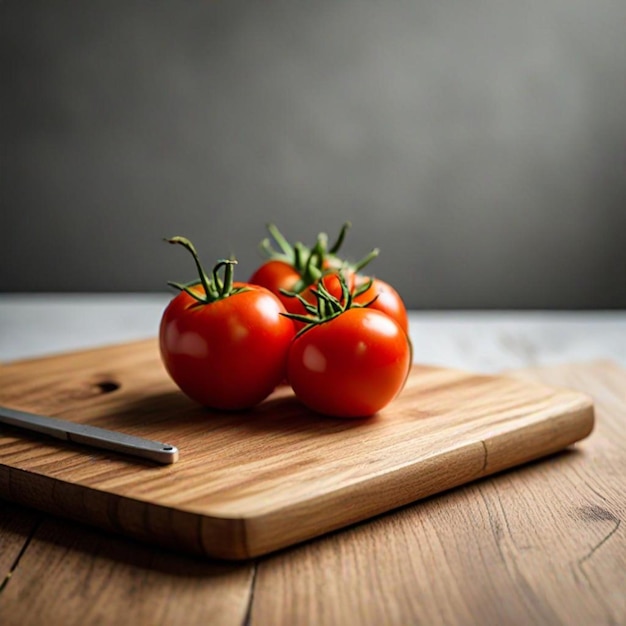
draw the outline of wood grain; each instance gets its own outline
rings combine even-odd
[[[232,565],[184,556],[165,550],[160,550],[47,516],[40,526],[4,590],[0,594],[0,623],[4,626],[81,626],[87,624],[132,624],[136,626],[197,626],[212,624],[239,626],[244,622],[249,603],[253,568],[251,564]]]
[[[573,386],[593,395],[597,406],[597,428],[589,439],[571,451],[483,480],[328,536],[259,560],[251,616],[251,624],[463,624],[626,624],[626,610],[623,603],[625,542],[622,523],[611,535],[610,516],[624,520],[626,371],[607,364],[587,364],[541,371],[537,377],[553,384]],[[250,587],[249,573],[238,578],[233,572],[244,565],[225,570],[226,586],[214,564],[176,556],[172,567],[169,552],[160,553],[128,540],[115,538],[78,525],[48,518],[40,527],[0,598],[0,623],[20,626],[129,623],[147,625],[242,624]],[[605,509],[584,522],[580,508],[597,505]],[[572,573],[579,558],[588,578],[575,579]],[[195,569],[204,565],[209,569],[203,573]],[[607,451],[612,462],[605,466]]]
[[[22,552],[29,542],[42,515],[36,512],[0,499],[0,590],[6,584],[18,562]]]
[[[212,413],[193,404],[174,387],[161,366],[155,341],[151,340],[22,362],[0,368],[0,404],[88,423],[172,443],[181,449],[181,461],[165,468],[112,453],[94,452],[5,429],[0,440],[0,495],[41,509],[183,550],[234,559],[246,558],[275,550],[561,449],[587,435],[593,426],[592,402],[586,395],[509,377],[485,376],[434,367],[415,367],[402,395],[387,409],[369,420],[350,421],[322,418],[304,410],[285,387],[254,411],[235,414]]]
[[[579,447],[440,495],[316,541],[259,560],[250,624],[289,624],[330,626],[357,623],[361,625],[518,624],[618,625],[626,623],[626,437],[626,371],[608,362],[557,367],[520,373],[521,378],[574,388],[592,395],[596,404],[597,426],[592,436]]]

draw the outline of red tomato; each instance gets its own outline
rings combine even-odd
[[[307,312],[302,303],[294,296],[286,295],[280,291],[296,292],[308,302],[312,304],[316,304],[316,299],[311,289],[317,289],[317,282],[310,285],[305,285],[299,272],[289,263],[281,260],[270,260],[261,265],[249,279],[250,283],[264,287],[277,296],[285,308],[287,312],[305,316]],[[322,276],[321,280],[329,293],[338,299],[342,298],[342,288],[337,272],[330,271]],[[354,273],[348,273],[348,284],[351,288],[354,283]],[[304,327],[304,323],[295,321],[296,330]]]
[[[396,290],[389,284],[379,279],[372,279],[372,285],[364,292],[353,299],[357,304],[365,304],[373,300],[368,308],[381,311],[389,316],[397,322],[407,334],[409,332],[408,317],[406,308],[402,299]],[[367,277],[359,277],[357,281],[357,286],[369,280]]]
[[[247,288],[210,303],[200,303],[183,290],[170,302],[163,314],[160,327],[160,349],[163,362],[170,376],[185,394],[202,405],[218,409],[236,410],[252,407],[265,399],[284,378],[288,349],[295,332],[293,322],[281,314],[286,310],[274,295],[262,287],[234,282],[234,288],[243,287]],[[191,289],[204,295],[204,289],[199,285]]]
[[[288,355],[287,376],[297,398],[309,408],[320,413],[338,417],[355,418],[373,415],[394,399],[404,386],[411,364],[411,348],[406,333],[394,320],[379,311],[363,308],[351,308],[333,318],[308,328],[293,341]]]
[[[285,295],[282,291],[296,293],[310,303],[315,305],[316,299],[311,290],[316,288],[321,279],[327,290],[336,298],[342,298],[342,289],[336,273],[341,269],[348,278],[349,288],[353,283],[354,271],[349,268],[343,268],[343,262],[335,255],[342,243],[350,224],[345,222],[335,243],[329,248],[326,234],[320,233],[311,249],[300,243],[290,244],[274,224],[268,224],[268,231],[278,246],[277,251],[268,237],[260,243],[261,252],[269,259],[259,267],[250,278],[249,282],[267,288],[279,298],[289,313],[304,315],[307,311],[298,298]],[[379,252],[375,251],[366,258],[372,258]]]
[[[346,283],[348,290],[351,291],[355,288],[355,273],[348,269],[328,270],[320,279],[327,291],[333,296],[339,300],[342,300],[343,294],[340,277],[340,270]],[[311,301],[316,302],[313,297]]]
[[[298,287],[301,277],[299,272],[289,262],[278,260],[269,260],[261,265],[254,273],[248,281],[252,284],[264,287],[277,296],[285,308],[288,312],[301,314],[306,312],[299,301],[295,298],[284,295],[281,290],[291,292]]]

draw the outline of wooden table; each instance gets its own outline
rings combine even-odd
[[[234,564],[198,559],[155,548],[0,501],[0,622],[3,626],[113,624],[393,624],[626,624],[626,465],[626,313],[411,313],[411,332],[418,361],[485,372],[525,368],[515,374],[588,392],[596,401],[597,428],[590,438],[563,453],[428,499],[344,530],[254,561]],[[0,357],[2,361],[153,335],[167,296],[4,296],[0,296]]]

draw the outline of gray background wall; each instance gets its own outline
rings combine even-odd
[[[485,0],[285,1],[224,0],[209,2],[6,0],[0,5],[1,133],[2,145],[0,291],[164,291],[167,279],[191,279],[194,270],[185,252],[162,243],[163,236],[180,234],[192,237],[206,263],[234,252],[240,260],[239,278],[246,278],[260,258],[255,251],[267,221],[276,222],[290,238],[310,241],[320,229],[334,234],[345,219],[353,222],[345,252],[355,259],[378,245],[382,254],[370,269],[395,284],[412,308],[626,308],[626,3],[620,0],[531,0],[517,3]]]

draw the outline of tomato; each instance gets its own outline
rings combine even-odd
[[[304,308],[297,299],[283,294],[282,290],[289,292],[293,292],[298,286],[301,281],[301,275],[290,263],[280,260],[269,260],[260,266],[249,279],[250,283],[264,287],[277,296],[287,311],[294,313],[305,313]]]
[[[173,285],[182,290],[170,302],[162,315],[159,333],[159,342],[162,361],[170,377],[187,396],[204,406],[216,409],[236,410],[249,408],[264,400],[285,377],[288,350],[295,333],[293,321],[283,315],[285,310],[278,298],[266,289],[258,286],[232,281],[232,274],[227,273],[223,281],[218,278],[215,268],[212,282],[202,271],[193,250],[201,277],[200,283],[191,285]],[[171,243],[181,243],[193,251],[190,241],[181,238],[174,238]],[[223,266],[233,262],[225,261],[215,267]]]
[[[337,275],[344,263],[335,255],[343,241],[350,224],[345,222],[335,243],[329,248],[326,233],[320,233],[317,237],[315,244],[310,248],[299,242],[291,245],[273,223],[267,226],[270,234],[277,244],[279,249],[275,250],[268,237],[260,243],[261,250],[268,259],[250,277],[249,282],[267,288],[279,298],[289,313],[306,314],[306,309],[297,298],[284,293],[298,294],[309,303],[315,303],[316,299],[312,291],[317,288],[319,281],[322,280],[326,289],[337,298],[341,297],[342,291]],[[350,287],[353,283],[354,272],[350,273]]]
[[[338,299],[342,297],[341,285],[338,276],[341,272],[351,293],[371,279],[358,273],[378,255],[380,251],[376,248],[356,263],[350,263],[339,257],[337,253],[343,242],[351,223],[345,222],[334,244],[329,248],[326,235],[322,232],[318,235],[315,245],[309,248],[300,243],[290,244],[274,224],[268,224],[268,230],[280,249],[275,250],[268,237],[260,243],[260,248],[268,260],[259,267],[248,281],[263,286],[278,296],[288,312],[303,315],[308,312],[298,298],[288,296],[284,292],[298,293],[308,303],[315,304],[316,300],[312,291],[317,289],[321,280],[329,293]],[[373,278],[371,287],[355,295],[354,301],[362,305],[370,303],[370,308],[382,311],[397,321],[408,334],[408,318],[406,308],[397,291],[386,282]],[[296,321],[296,328],[301,328],[303,323]]]
[[[409,331],[408,316],[406,308],[402,299],[396,290],[386,282],[379,279],[373,278],[371,286],[365,291],[359,295],[355,296],[354,301],[359,304],[366,304],[369,302],[368,308],[381,311],[389,316],[397,322],[407,334]],[[357,287],[363,284],[369,280],[368,278],[359,276],[355,283]]]
[[[373,415],[394,399],[404,386],[411,364],[411,346],[406,334],[399,324],[382,312],[366,308],[349,308],[338,315],[320,323],[313,324],[295,338],[289,350],[287,364],[287,377],[297,398],[310,409],[326,415],[348,418],[357,418]]]
[[[162,317],[159,336],[161,356],[169,375],[185,394],[204,406],[220,409],[240,409],[252,407],[265,399],[284,378],[287,351],[294,334],[293,322],[282,315],[284,308],[273,294],[263,288],[235,283],[235,288],[243,286],[245,290],[208,304],[201,304],[185,292],[178,294],[167,307]]]
[[[278,260],[270,260],[261,265],[249,279],[250,283],[264,287],[276,295],[284,306],[287,312],[300,315],[306,315],[307,311],[301,301],[293,295],[288,295],[283,292],[297,293],[308,303],[315,304],[316,300],[312,290],[317,290],[320,280],[328,292],[338,299],[342,297],[342,289],[337,270],[329,270],[312,284],[306,284],[299,273],[293,266],[286,262]],[[350,273],[348,277],[349,289],[354,285],[354,273]],[[298,321],[293,321],[297,330],[303,328],[305,324]]]

